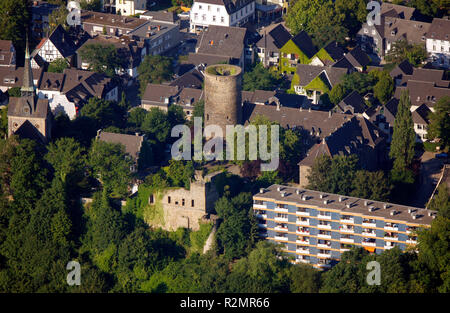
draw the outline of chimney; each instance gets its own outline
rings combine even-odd
[[[384,203],[383,208],[386,209],[388,208],[388,204],[386,203]]]
[[[299,189],[296,189],[296,194],[299,195],[301,194],[299,193],[301,193]]]
[[[278,188],[277,186],[277,190],[279,193],[282,189],[283,188],[279,186]]]
[[[328,204],[328,200],[324,200],[323,202],[326,206]]]
[[[416,214],[413,214],[411,215],[414,220],[418,218]]]
[[[332,116],[332,111],[330,109],[328,117],[331,118]]]
[[[307,196],[305,195],[302,196],[302,201],[307,201]]]
[[[341,196],[339,196],[339,202],[342,202],[343,201],[343,197]]]
[[[322,194],[319,195],[320,199],[323,199],[324,195]]]
[[[349,203],[350,204],[346,204],[347,209],[348,208],[351,208],[351,204]]]
[[[281,192],[281,197],[285,197],[286,193],[285,192]]]
[[[161,29],[161,25],[157,25],[157,30],[160,31]]]
[[[259,193],[263,194],[265,190],[264,188],[260,188],[260,189]]]
[[[390,215],[393,216],[397,213],[395,212],[397,211],[393,210],[391,212],[390,210]]]

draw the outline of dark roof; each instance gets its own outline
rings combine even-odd
[[[444,19],[434,18],[429,29],[427,34],[427,38],[431,38],[433,39],[446,41],[450,41],[450,20],[446,19]]]
[[[24,71],[24,67],[16,67],[18,68],[10,67],[0,67],[0,86],[16,87],[20,87],[23,85]],[[37,83],[34,84],[38,87],[42,76],[43,71],[42,67],[38,69],[32,69],[32,74],[33,78]],[[4,79],[10,80],[10,83],[6,83]]]
[[[339,83],[343,76],[349,72],[346,68],[331,67],[325,66],[317,66],[301,64],[297,64],[296,71],[299,77],[300,82],[300,86],[306,86],[314,79],[318,76],[322,75],[320,76],[331,85],[328,87],[332,87],[338,83]]]
[[[199,100],[203,99],[204,95],[203,90],[199,89],[191,88],[183,88],[176,97],[176,104],[182,106],[191,106],[198,102]]]
[[[206,66],[216,64],[223,63],[227,63],[231,61],[230,57],[224,56],[220,56],[207,54],[195,53],[189,53],[188,58],[188,63],[198,66],[198,65],[203,64]]]
[[[203,74],[199,71],[195,69],[193,71],[185,73],[170,83],[170,86],[177,86],[180,88],[190,87],[191,88],[196,88],[200,89],[202,88],[203,78]]]
[[[56,73],[44,72],[39,86],[38,89],[42,90],[57,91],[61,91],[63,86],[65,75],[62,73]]]
[[[408,60],[404,60],[399,64],[390,72],[390,76],[393,78],[401,77],[404,75],[412,75],[414,70],[414,68],[410,63]]]
[[[64,58],[69,57],[75,54],[76,50],[76,47],[71,37],[64,29],[61,25],[58,25],[49,37],[48,40],[50,40],[55,46],[57,48]],[[39,46],[40,50],[41,46]]]
[[[409,20],[413,18],[416,11],[417,10],[413,7],[409,7],[385,2],[381,2],[381,15],[390,16],[392,16],[404,19]]]
[[[401,93],[403,90],[408,89],[412,106],[420,106],[425,103],[429,108],[433,108],[436,103],[444,96],[450,96],[450,89],[448,88],[437,87],[434,82],[425,82],[409,80],[407,83],[406,87],[397,87],[395,91],[394,97],[400,100]]]
[[[285,45],[292,37],[291,35],[283,25],[279,24],[275,28],[271,30],[268,34],[271,38],[272,39],[275,46],[279,49]]]
[[[367,107],[367,106],[364,99],[357,91],[353,91],[347,96],[337,105],[338,107],[341,111],[341,113],[345,113],[349,111],[353,114],[357,113],[361,114],[366,111]]]
[[[141,15],[141,18],[143,18],[142,16],[148,17],[152,21],[159,21],[164,22],[175,23],[179,18],[175,11],[170,12],[166,11],[147,11]]]
[[[165,103],[165,98],[173,97],[178,94],[179,90],[178,86],[173,86],[158,84],[148,84],[143,95],[142,100],[143,103],[148,103],[156,105],[169,105]]]
[[[344,50],[340,47],[336,41],[333,41],[328,44],[328,45],[324,47],[324,49],[331,57],[334,61],[336,61],[342,58],[344,54]]]
[[[197,53],[217,56],[221,56],[239,59],[243,52],[247,30],[245,28],[235,27],[229,27],[210,25],[207,30],[202,33],[202,36],[198,42]]]
[[[364,67],[370,64],[370,59],[367,54],[363,51],[359,45],[358,46],[345,55],[345,56],[351,64],[355,67]]]
[[[412,112],[412,114],[413,122],[416,124],[428,125],[429,123],[429,121],[428,116],[431,111],[428,107],[427,105],[423,104],[422,105]]]
[[[430,23],[421,22],[417,21],[398,18],[384,17],[384,24],[383,22],[384,33],[381,33],[381,36],[390,42],[393,42],[401,40],[406,40],[413,43],[420,44],[425,44],[425,36],[429,29]]]
[[[137,160],[139,153],[141,149],[144,138],[144,136],[138,135],[132,135],[115,133],[105,132],[101,131],[97,138],[102,141],[110,143],[122,144],[125,148],[125,152],[131,156],[135,160]]]
[[[310,37],[305,31],[301,31],[301,32],[292,38],[292,40],[303,52],[309,58],[313,57],[317,52],[317,50],[312,42],[311,38]]]
[[[149,21],[145,19],[141,19],[129,16],[120,16],[115,14],[111,14],[91,11],[86,11],[82,10],[81,19],[82,23],[92,24],[97,25],[112,26],[120,28],[125,29],[133,30],[145,24]]]
[[[48,108],[49,108],[48,99],[39,99],[36,101],[32,101],[34,100],[24,97],[20,97],[18,98],[14,97],[10,97],[8,108],[8,116],[22,117],[39,118],[46,118],[49,111]],[[24,105],[31,106],[32,108],[31,115],[24,112],[23,109]],[[35,102],[35,106],[33,109],[33,102]]]

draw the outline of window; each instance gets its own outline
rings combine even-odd
[[[222,15],[221,19],[221,23],[224,23],[224,17]]]
[[[205,21],[206,19],[206,15],[204,13],[202,16],[202,20]]]
[[[194,200],[192,198],[191,203],[191,207],[194,207]]]
[[[169,205],[171,202],[171,198],[172,197],[168,196],[168,201]]]
[[[154,198],[153,194],[151,194],[149,199],[149,203],[152,204],[154,203]]]
[[[185,199],[182,199],[182,206],[185,206]]]
[[[209,12],[211,8],[209,4],[207,8],[208,10]]]
[[[214,17],[212,19],[214,23],[216,20],[216,16],[212,16]]]
[[[200,4],[199,7],[200,11],[202,8],[202,6]]]

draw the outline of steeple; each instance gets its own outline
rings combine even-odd
[[[26,40],[26,47],[25,56],[24,71],[23,84],[21,88],[21,96],[23,97],[27,97],[34,96],[34,90],[35,92],[34,85],[32,71],[31,64],[31,60],[30,56],[28,39],[28,35],[27,33]]]

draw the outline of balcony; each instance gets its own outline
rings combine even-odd
[[[279,217],[277,216],[273,219],[276,221],[284,222],[288,222],[288,218],[286,217]]]
[[[299,230],[297,229],[296,233],[298,234],[309,235],[309,230]]]
[[[331,265],[329,264],[318,263],[317,266],[321,268],[331,268]]]
[[[317,244],[317,247],[322,248],[331,248],[331,244]]]
[[[306,226],[310,226],[309,220],[304,221],[297,219],[296,223],[297,225]]]
[[[341,223],[354,224],[354,219],[352,218],[348,219],[340,219],[340,221]]]
[[[384,229],[387,230],[394,231],[398,231],[398,227],[389,226],[385,226]]]
[[[288,231],[288,227],[285,227],[277,226],[273,228],[275,229],[273,230],[280,231]]]
[[[316,217],[322,219],[326,219],[331,220],[331,215],[324,215],[319,212],[318,216]]]
[[[385,245],[384,248],[386,250],[387,250],[391,249],[395,247],[394,245],[388,245],[390,246]]]
[[[296,242],[296,243],[303,244],[309,244],[309,240],[301,240],[297,239]]]
[[[343,253],[351,250],[348,248],[341,248],[340,251],[342,253]]]
[[[318,252],[317,257],[322,258],[331,258],[331,253],[319,253]]]
[[[309,259],[304,259],[298,258],[297,261],[298,262],[309,264],[310,260],[309,262]]]
[[[363,240],[362,245],[365,246],[376,247],[376,242],[364,242]]]
[[[331,235],[323,234],[318,234],[318,236],[317,234],[318,238],[329,239],[331,239]]]
[[[354,243],[354,238],[340,238],[341,243],[342,242],[349,243]]]
[[[267,224],[260,224],[259,222],[258,227],[261,228],[267,228]]]
[[[309,251],[309,249],[306,249],[298,248],[296,250],[297,253],[307,254],[311,253]]]
[[[275,241],[276,240],[283,241],[288,241],[288,237],[274,236]]]
[[[415,245],[417,244],[417,240],[409,239],[405,241],[407,242],[405,243]]]
[[[297,209],[296,213],[297,215],[304,216],[310,216],[309,212],[305,211],[298,211]]]
[[[362,232],[362,234],[360,235],[365,236],[376,237],[376,233],[374,232]]]
[[[362,225],[364,227],[372,227],[372,228],[376,227],[376,223],[374,222],[363,222]]]
[[[353,234],[354,233],[354,229],[346,228],[342,228],[341,227],[340,232],[345,233]]]
[[[318,224],[317,227],[321,229],[326,229],[331,230],[331,224],[326,225],[324,224]]]
[[[255,204],[254,202],[253,207],[255,209],[267,209],[267,206],[263,204]]]
[[[287,213],[288,211],[288,209],[283,207],[280,207],[276,206],[275,209],[275,211],[279,212],[283,212]]]
[[[386,236],[384,236],[384,240],[391,241],[398,241],[398,237]]]

